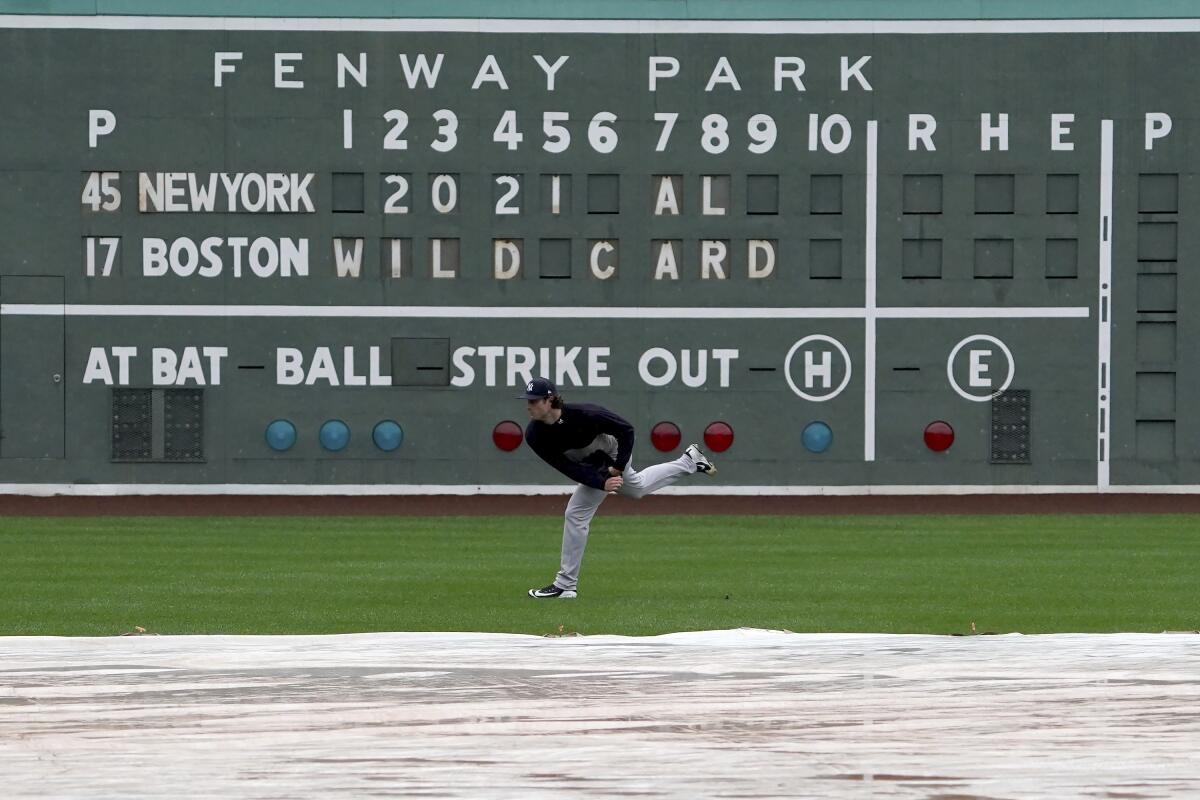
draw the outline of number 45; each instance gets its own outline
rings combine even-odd
[[[86,178],[82,193],[82,204],[91,208],[92,211],[115,211],[120,208],[121,198],[119,187],[119,172],[89,172]]]

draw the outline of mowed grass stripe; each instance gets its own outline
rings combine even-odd
[[[1200,627],[1200,593],[1195,575],[1200,558],[1200,518],[1184,515],[721,517],[600,516],[594,521],[577,601],[534,601],[524,590],[550,582],[557,567],[562,522],[552,517],[439,518],[0,518],[0,635],[114,635],[140,627],[159,634],[308,634],[374,631],[476,631],[645,635],[684,630],[758,627],[807,632],[970,632],[1069,632],[1193,630]]]

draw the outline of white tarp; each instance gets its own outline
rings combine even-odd
[[[1146,634],[942,637],[917,635],[813,634],[738,629],[639,638],[608,636],[562,638],[466,633],[390,633],[332,636],[183,636],[108,638],[0,637],[0,791],[7,797],[206,797],[243,798],[408,796],[493,798],[646,796],[651,797],[1200,797],[1200,635]]]

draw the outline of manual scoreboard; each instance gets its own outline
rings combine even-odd
[[[568,401],[600,402],[629,418],[640,432],[634,463],[646,465],[702,441],[721,466],[720,492],[823,492],[1104,489],[1200,485],[1200,438],[1183,402],[1197,382],[1186,297],[1200,294],[1186,265],[1196,245],[1181,216],[1198,202],[1193,166],[1199,103],[1188,87],[1200,59],[1195,21],[849,22],[228,19],[5,17],[0,32],[7,65],[0,78],[7,115],[0,165],[0,480],[12,490],[92,484],[114,494],[151,486],[183,491],[521,492],[560,482],[520,445],[525,409],[515,396],[534,375],[555,380]]]

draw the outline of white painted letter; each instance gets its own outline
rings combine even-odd
[[[832,385],[832,352],[827,350],[821,351],[822,359],[819,365],[815,362],[814,351],[807,349],[804,353],[805,367],[805,382],[806,388],[814,388],[816,377],[821,379],[823,388],[829,389]]]
[[[616,273],[616,265],[611,263],[602,267],[600,263],[600,255],[603,253],[611,253],[615,251],[615,248],[611,242],[602,240],[594,243],[591,251],[589,263],[592,272],[595,277],[601,280],[605,280],[610,278]]]
[[[731,85],[734,91],[741,91],[741,87],[731,66],[725,56],[721,56],[716,64],[705,88],[705,92],[711,92],[715,85],[721,83]]]
[[[917,150],[917,143],[919,139],[926,150],[931,152],[936,150],[932,137],[938,126],[935,117],[930,114],[909,114],[908,150],[912,152]]]
[[[178,358],[173,350],[169,348],[157,348],[152,348],[152,384],[157,386],[176,384],[176,370]]]
[[[1070,134],[1070,124],[1074,122],[1075,114],[1051,114],[1051,120],[1052,132],[1051,147],[1052,151],[1074,151],[1074,143],[1062,140],[1064,137]]]
[[[702,279],[707,280],[711,278],[710,271],[719,281],[728,278],[723,269],[723,265],[728,253],[728,249],[724,242],[719,240],[703,240],[701,244],[702,254],[701,267]]]
[[[726,212],[725,207],[717,207],[712,204],[712,181],[714,176],[704,175],[702,181],[702,215],[715,215],[724,216]]]
[[[339,237],[333,239],[333,246],[337,277],[341,278],[348,277],[359,278],[361,271],[364,239],[360,238],[348,239]],[[347,251],[346,243],[352,243],[352,247]]]
[[[774,244],[769,240],[748,240],[748,278],[753,279],[760,279],[768,277],[772,274],[775,266],[776,258]]]
[[[476,90],[485,82],[491,82],[495,83],[503,90],[508,90],[508,86],[494,55],[488,54],[485,58],[480,67],[471,88],[472,90]]]
[[[458,387],[470,386],[475,380],[475,370],[466,359],[475,354],[475,349],[471,347],[460,347],[455,349],[452,358],[452,362],[457,372],[451,379],[451,385]]]
[[[112,347],[112,355],[118,359],[118,385],[125,385],[129,383],[129,360],[137,355],[137,347]]]
[[[414,64],[410,65],[407,54],[401,53],[400,58],[408,89],[415,89],[419,80],[424,80],[427,88],[435,88],[445,54],[438,53],[431,68],[424,53],[417,55],[415,59]]]
[[[649,91],[656,91],[656,85],[659,78],[670,78],[679,74],[680,66],[678,59],[667,56],[654,56],[649,58],[648,62],[649,74]]]
[[[670,241],[663,241],[660,246],[655,271],[654,280],[661,280],[665,277],[669,277],[672,280],[678,280],[679,276],[675,251],[674,243]]]
[[[588,347],[587,355],[588,387],[610,387],[610,378],[604,374],[608,367],[607,360],[610,354],[610,347]]]
[[[675,193],[673,182],[669,176],[662,176],[660,180],[654,211],[654,215],[662,215],[665,213],[672,215],[680,215],[680,210],[678,200]]]
[[[805,71],[805,60],[799,57],[789,56],[779,56],[774,58],[774,88],[776,92],[782,91],[784,78],[790,79],[797,91],[806,91],[801,78]]]
[[[861,56],[852,66],[848,66],[849,60],[846,56],[841,56],[841,89],[843,92],[848,90],[849,79],[853,77],[857,80],[861,88],[867,91],[872,91],[872,87],[862,74],[860,70],[870,60],[871,56]]]
[[[650,386],[659,387],[669,384],[675,377],[677,370],[677,362],[672,352],[664,348],[654,347],[645,351],[640,358],[638,364],[639,374],[644,383]],[[656,360],[660,360],[666,365],[661,375],[655,375],[650,372],[650,364]]]
[[[351,75],[360,86],[365,88],[367,84],[367,56],[366,52],[359,52],[358,57],[358,63],[357,68],[353,66],[348,58],[343,53],[338,53],[338,88],[344,88],[346,84],[346,78],[347,74]]]
[[[511,386],[524,385],[533,380],[533,368],[536,363],[536,355],[534,349],[529,347],[508,347],[507,357],[506,385]]]
[[[91,347],[82,381],[83,384],[88,384],[98,380],[107,385],[111,385],[113,380],[107,357],[107,353],[104,347]]]
[[[583,385],[583,381],[578,370],[575,360],[583,349],[579,346],[568,348],[561,346],[557,346],[554,351],[555,367],[555,373],[554,382],[558,385],[569,385],[578,386]]]
[[[1167,136],[1172,131],[1172,119],[1168,114],[1160,112],[1152,112],[1145,115],[1145,150],[1152,150],[1154,140]]]
[[[304,84],[303,80],[296,80],[284,79],[284,74],[291,74],[295,71],[295,67],[289,63],[285,65],[284,61],[300,61],[304,58],[302,53],[275,53],[275,88],[303,88]]]
[[[442,239],[431,239],[431,276],[434,278],[445,278],[452,279],[456,278],[455,270],[451,267],[442,267]]]
[[[277,385],[289,386],[300,385],[303,380],[303,355],[299,348],[281,347],[277,349],[277,376],[276,381]]]
[[[542,56],[534,54],[533,58],[545,73],[547,81],[546,86],[547,91],[555,91],[555,76],[557,71],[568,60],[569,56],[563,55],[556,60],[553,65],[549,65]]]
[[[234,61],[241,60],[243,56],[243,52],[214,52],[214,87],[221,88],[223,84],[222,74],[233,74],[237,68],[233,65],[224,63],[227,61]]]
[[[496,239],[494,243],[494,277],[498,280],[505,280],[515,278],[520,273],[521,265],[520,251],[514,242],[510,240]]]
[[[990,388],[993,381],[985,376],[988,371],[988,365],[983,363],[983,359],[992,355],[992,350],[969,350],[969,383],[970,387]]]
[[[999,143],[999,151],[1008,151],[1008,113],[999,113],[999,123],[993,126],[990,113],[982,113],[980,125],[981,135],[980,145],[981,151],[990,151],[992,140],[996,139]]]
[[[713,358],[719,362],[719,386],[727,388],[730,384],[730,361],[738,358],[740,352],[736,349],[713,349],[712,354]]]
[[[96,148],[99,136],[111,134],[115,130],[116,120],[115,115],[112,111],[101,109],[90,109],[89,114],[88,136],[89,148]]]

